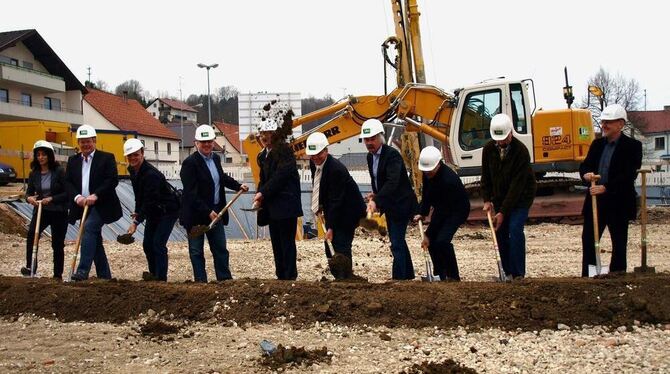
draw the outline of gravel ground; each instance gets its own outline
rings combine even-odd
[[[490,330],[472,331],[461,328],[451,330],[394,328],[319,324],[298,330],[283,324],[234,326],[189,322],[176,334],[153,337],[144,336],[137,331],[147,316],[119,325],[99,323],[64,323],[27,315],[0,321],[3,338],[0,344],[0,372],[269,372],[258,360],[262,356],[258,343],[264,338],[278,344],[319,348],[325,345],[332,355],[330,364],[321,363],[308,367],[286,367],[287,372],[309,371],[324,372],[399,372],[417,363],[428,361],[440,362],[451,359],[480,372],[498,373],[541,372],[670,372],[670,325],[640,325],[628,330],[589,326],[532,332]],[[581,259],[581,226],[541,224],[527,227],[527,276],[532,277],[570,277],[579,275]],[[463,281],[488,281],[495,275],[495,265],[487,228],[470,226],[460,229],[454,242]],[[269,241],[231,241],[227,242],[231,253],[231,267],[235,278],[274,278],[274,269]],[[391,260],[387,243],[383,238],[358,235],[354,242],[354,270],[358,274],[380,284],[390,278]],[[146,264],[140,244],[125,246],[114,243],[106,243],[113,274],[119,278],[139,280]],[[313,240],[298,243],[299,259],[299,280],[316,281],[327,275],[322,242]],[[648,227],[649,263],[659,272],[670,272],[670,235],[667,224],[653,224]],[[0,233],[0,275],[16,276],[24,260],[24,238]],[[169,280],[179,282],[191,279],[192,275],[185,243],[171,243]],[[630,229],[628,261],[629,272],[639,264],[639,225],[632,225]],[[417,233],[414,229],[407,235],[417,275],[425,274]],[[42,241],[40,274],[51,275],[51,251],[47,240]],[[207,265],[211,280],[213,275],[211,258],[208,254]],[[66,248],[66,264],[72,253],[71,245]],[[606,236],[601,246],[607,249],[611,244]],[[604,263],[609,263],[609,254],[604,254]]]

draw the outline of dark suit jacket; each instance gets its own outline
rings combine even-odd
[[[200,153],[196,151],[184,160],[180,172],[180,177],[183,185],[182,206],[180,214],[180,223],[189,231],[193,226],[209,224],[211,221],[209,217],[210,212],[214,211],[218,212],[226,203],[225,187],[238,192],[241,186],[241,184],[223,172],[220,158],[217,154],[213,153],[213,159],[220,178],[220,184],[219,193],[220,199],[219,206],[214,206],[214,190],[215,186],[214,181],[204,159]],[[227,225],[229,220],[228,211],[221,218],[222,224]]]
[[[642,155],[642,147],[641,142],[622,134],[615,149],[610,162],[608,181],[605,185],[606,192],[597,199],[599,212],[617,217],[624,217],[631,220],[636,218],[636,194],[634,183],[637,176],[637,170],[641,167]],[[607,141],[605,137],[593,140],[585,159],[580,166],[580,177],[589,172],[597,174],[601,156]],[[588,191],[584,202],[582,214],[586,212],[591,212],[591,197]]]
[[[433,210],[430,224],[425,234],[430,238],[434,238],[445,223],[453,224],[459,226],[465,222],[470,212],[470,205],[469,198],[462,182],[456,173],[442,162],[437,173],[433,178],[423,177],[423,185],[421,207],[420,211],[422,216],[428,216],[431,206]]]
[[[360,219],[366,215],[366,206],[361,193],[356,183],[353,179],[344,165],[332,156],[328,155],[322,169],[319,187],[319,205],[322,207],[327,229],[336,228],[353,228],[357,227]],[[310,168],[313,178],[316,168],[314,163],[310,162]]]
[[[51,170],[52,175],[50,187],[50,192],[48,196],[44,196],[42,191],[41,176],[41,172],[38,170],[31,171],[29,176],[27,185],[26,196],[38,195],[38,199],[42,199],[46,197],[51,196],[53,200],[48,206],[43,206],[43,209],[54,211],[65,212],[67,211],[69,205],[68,198],[68,186],[66,180],[65,171],[61,166],[57,166],[55,169]]]
[[[144,159],[138,171],[134,171],[132,167],[127,168],[130,173],[132,186],[135,198],[135,212],[137,216],[135,220],[141,223],[146,219],[159,220],[164,216],[175,217],[179,211],[179,203],[173,193],[164,175],[155,167]]]
[[[265,150],[259,154],[260,170],[260,179],[257,191],[262,193],[263,197],[262,204],[263,212],[265,223],[261,219],[259,215],[259,224],[266,224],[268,219],[272,220],[276,220],[299,217],[303,215],[302,211],[300,181],[295,157],[290,149],[274,149],[269,153]]]
[[[114,155],[100,150],[96,150],[93,157],[89,177],[89,192],[96,195],[99,198],[94,206],[100,215],[104,223],[108,224],[116,221],[122,217],[122,211],[120,202],[115,189],[118,184],[118,178],[117,167]],[[82,217],[83,209],[74,202],[74,196],[81,194],[82,180],[82,157],[80,152],[78,154],[71,156],[68,160],[66,171],[66,179],[70,193],[69,200],[70,198],[70,223],[74,223]]]
[[[417,211],[418,205],[416,197],[413,191],[407,171],[402,158],[399,152],[390,146],[383,144],[378,167],[378,175],[377,179],[379,186],[375,181],[373,173],[373,155],[368,152],[367,159],[368,167],[372,183],[372,188],[375,195],[374,199],[379,211],[386,214],[387,218],[395,220],[402,220],[409,219]]]

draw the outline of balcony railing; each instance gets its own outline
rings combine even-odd
[[[29,107],[39,108],[52,111],[59,112],[70,113],[82,115],[84,113],[80,110],[70,109],[59,107],[61,108],[47,107],[42,104],[37,104],[33,103],[30,105],[20,100],[12,99],[6,100],[0,100],[0,103],[7,103]]]
[[[46,73],[33,69],[19,66],[4,62],[0,62],[0,65],[5,66],[11,67],[11,68],[36,74],[46,77],[59,80],[64,81],[64,78]]]

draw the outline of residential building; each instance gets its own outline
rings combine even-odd
[[[239,136],[239,125],[230,124],[223,122],[215,122],[213,124],[217,130],[217,135],[216,142],[222,147],[222,162],[225,164],[241,165],[246,163],[247,157],[241,154],[242,146]]]
[[[656,171],[670,171],[670,108],[670,104],[662,110],[654,111],[633,111],[629,112],[629,118],[640,130],[644,136],[643,145],[644,157],[643,164],[652,165],[656,165]]]
[[[157,119],[162,123],[180,123],[180,121],[192,123],[197,123],[197,110],[196,110],[182,101],[165,98],[158,98],[149,103],[146,109],[153,117]]]
[[[35,29],[0,32],[0,121],[12,121],[35,120],[54,121],[80,125],[84,123],[82,112],[82,97],[86,89]]]
[[[169,178],[178,177],[179,165],[179,136],[164,126],[145,109],[140,103],[133,99],[129,99],[124,95],[115,95],[107,92],[89,88],[84,100],[83,110],[84,114],[84,122],[98,129],[117,130],[136,133],[137,138],[145,144],[145,158],[160,170]]]
[[[165,128],[166,127],[183,139],[180,146],[180,155],[179,157],[180,163],[187,157],[194,152],[195,146],[194,141],[195,131],[199,124],[190,122],[178,123],[173,122],[165,124]]]

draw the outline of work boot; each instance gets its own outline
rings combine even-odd
[[[27,267],[21,267],[20,271],[23,276],[28,277],[31,275],[31,270]]]

